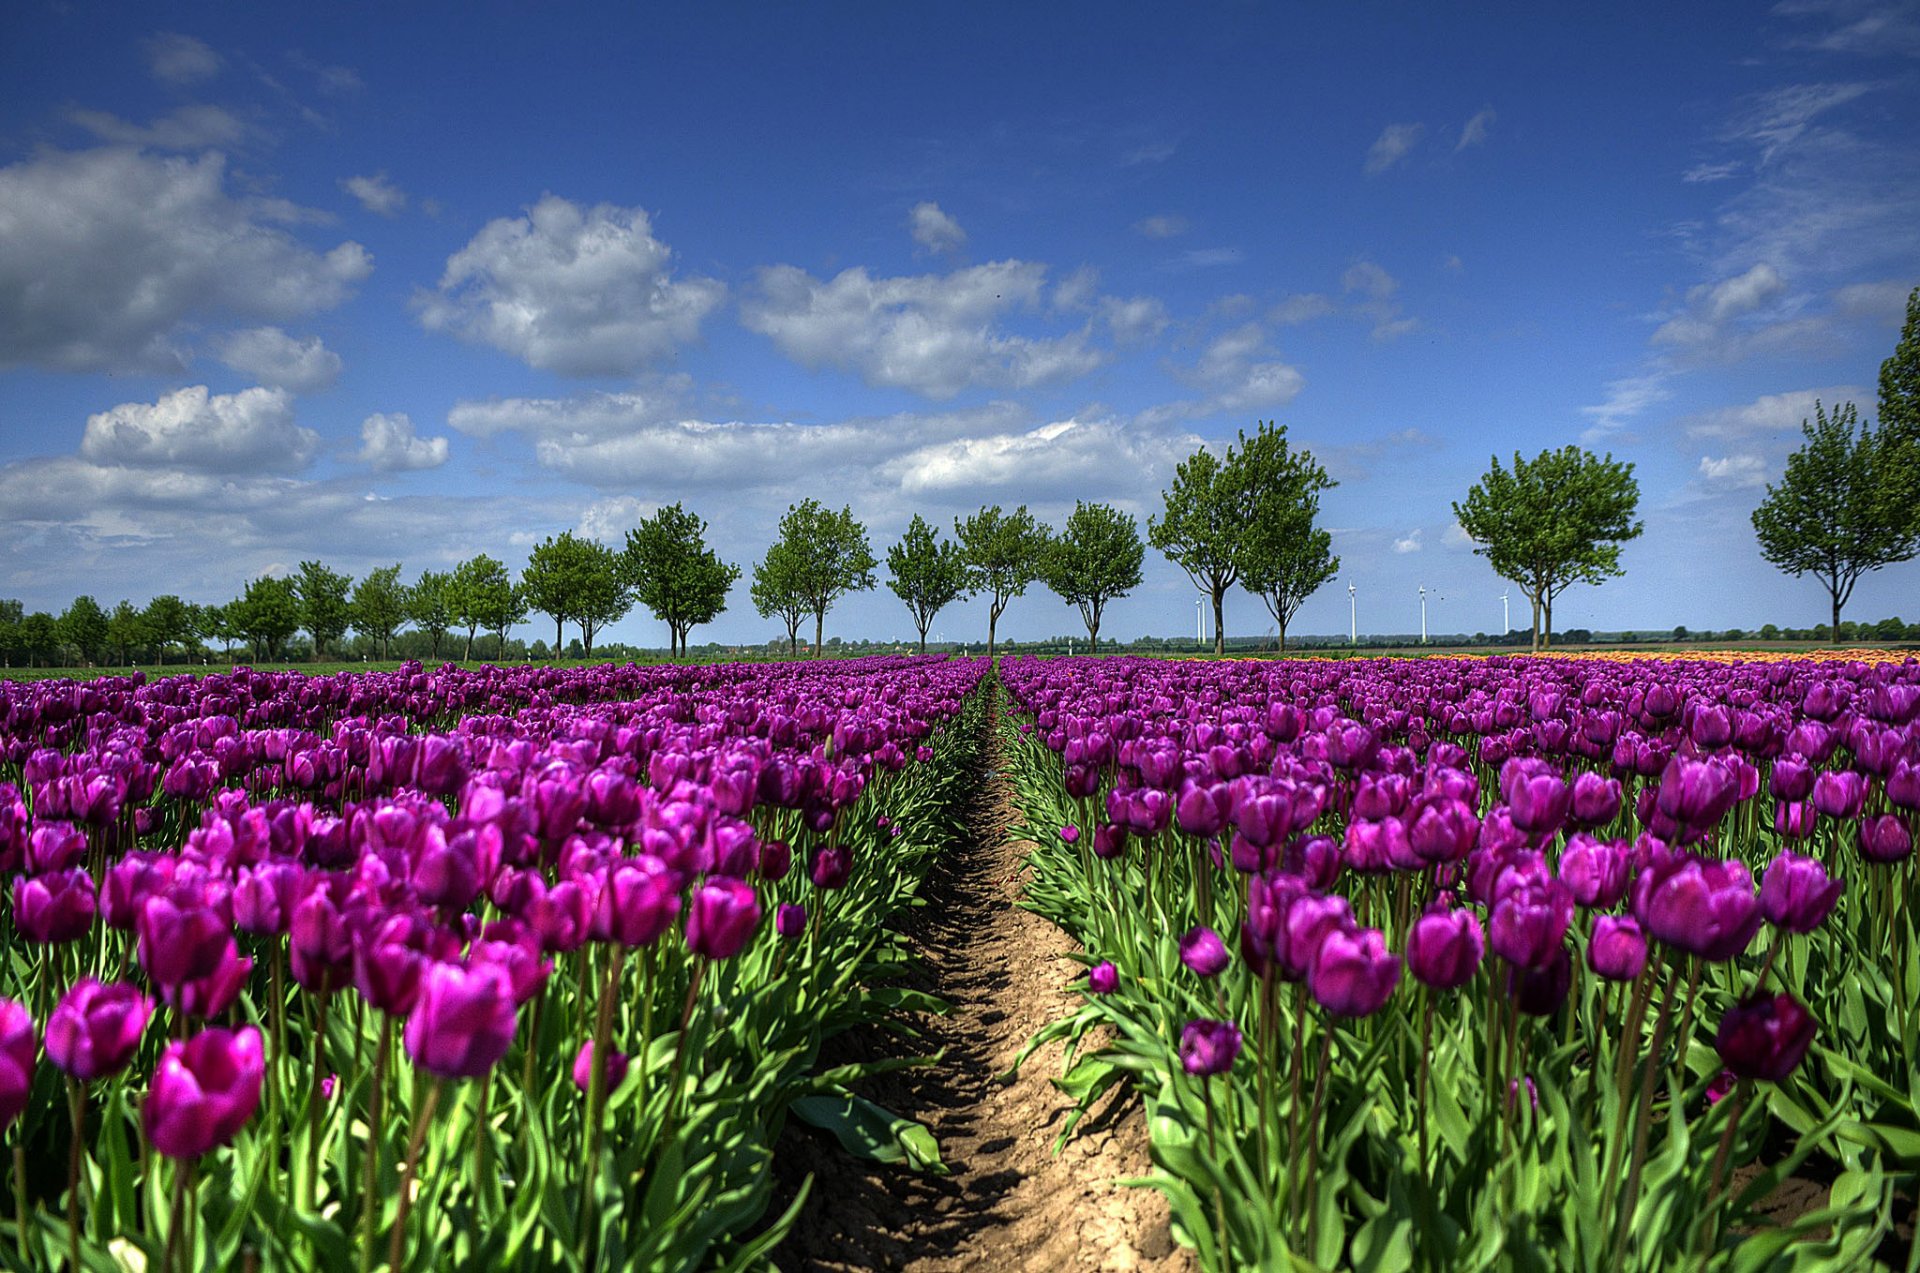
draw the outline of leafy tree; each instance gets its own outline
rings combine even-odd
[[[770,546],[766,556],[754,570],[750,594],[758,614],[765,618],[779,618],[785,623],[790,654],[797,655],[798,630],[809,610],[808,599],[801,593],[798,578],[798,553],[783,542]]]
[[[145,646],[151,638],[142,611],[134,606],[130,600],[122,599],[109,615],[107,626],[107,643],[119,656],[117,661],[120,666],[131,666],[133,649]]]
[[[58,654],[61,638],[59,621],[43,610],[24,615],[18,626],[20,647],[30,666],[34,665],[51,666]]]
[[[526,613],[524,601],[520,602],[518,614],[512,614],[518,592],[505,565],[484,553],[458,564],[453,571],[449,589],[449,603],[454,625],[467,629],[463,660],[471,659],[475,633],[480,630],[501,631],[524,618]]]
[[[533,550],[521,582],[531,608],[552,617],[556,624],[556,653],[564,646],[564,623],[570,620],[581,626],[584,657],[591,657],[593,638],[599,629],[625,615],[633,600],[621,579],[618,559],[612,550],[594,541],[576,537],[569,530],[557,538],[548,538]]]
[[[22,603],[16,599],[0,599],[0,665],[11,667],[15,658],[23,656],[24,648],[21,627],[25,614]]]
[[[423,570],[417,582],[406,590],[405,617],[429,637],[431,657],[438,659],[441,640],[453,623],[453,613],[451,601],[452,577],[451,573]]]
[[[291,581],[300,610],[299,626],[307,630],[313,641],[313,660],[321,660],[327,643],[338,641],[352,624],[353,614],[349,597],[352,581],[350,577],[326,567],[320,561],[302,561],[298,572]]]
[[[236,635],[250,643],[257,659],[270,660],[278,658],[285,643],[302,625],[302,607],[295,584],[291,579],[263,577],[249,583],[243,596],[226,607],[228,621]]]
[[[144,616],[148,638],[158,646],[159,661],[164,665],[167,645],[177,644],[185,649],[195,637],[194,609],[176,595],[164,594],[152,598],[145,609]]]
[[[995,652],[997,622],[1012,599],[1023,594],[1027,585],[1040,577],[1050,540],[1047,529],[1036,521],[1024,505],[1007,515],[996,505],[987,507],[963,521],[955,519],[955,531],[973,590],[986,593],[989,601],[989,659]]]
[[[399,580],[401,565],[397,564],[372,570],[353,589],[350,604],[352,626],[363,635],[378,641],[382,659],[387,658],[392,636],[407,620],[408,590]]]
[[[1881,430],[1899,434],[1911,442],[1920,442],[1920,287],[1916,287],[1908,297],[1902,335],[1894,351],[1880,366],[1878,396],[1878,419]]]
[[[1285,652],[1287,628],[1303,602],[1338,573],[1340,558],[1332,552],[1330,532],[1316,526],[1320,493],[1337,485],[1309,452],[1290,450],[1283,430],[1271,431],[1263,427],[1246,446],[1246,454],[1258,457],[1244,461],[1265,477],[1249,489],[1250,513],[1235,548],[1241,586],[1261,599],[1277,623],[1280,651]]]
[[[705,543],[706,522],[677,503],[660,509],[627,534],[621,570],[637,601],[668,626],[673,655],[684,656],[690,627],[710,622],[725,610],[727,594],[740,575],[739,568],[721,560]]]
[[[781,550],[777,567],[781,587],[803,604],[816,619],[815,656],[823,655],[824,615],[843,593],[875,587],[874,569],[878,564],[869,547],[864,526],[853,517],[849,506],[836,513],[811,498],[791,506],[779,523],[776,547]],[[785,611],[762,609],[763,615]],[[775,560],[771,548],[768,561]]]
[[[1920,549],[1920,523],[1913,511],[1920,494],[1920,445],[1898,430],[1861,425],[1851,402],[1829,415],[1818,402],[1814,421],[1803,422],[1804,445],[1789,458],[1780,484],[1772,485],[1751,518],[1765,559],[1791,575],[1813,574],[1830,592],[1832,622],[1828,630],[1836,644],[1840,639],[1840,612],[1863,574],[1913,558]]]
[[[969,574],[959,546],[939,540],[932,526],[916,513],[900,542],[888,548],[887,561],[890,576],[887,586],[910,608],[919,636],[919,654],[926,652],[926,634],[936,614],[947,605],[969,595]]]
[[[97,661],[109,642],[109,617],[92,596],[83,595],[76,598],[59,620],[59,636],[62,641],[78,650],[83,661],[90,664]]]
[[[1595,585],[1622,573],[1619,564],[1620,543],[1638,536],[1644,527],[1634,518],[1639,494],[1630,463],[1620,463],[1571,445],[1556,451],[1546,450],[1529,462],[1516,453],[1511,473],[1495,457],[1487,474],[1469,490],[1465,503],[1453,503],[1455,518],[1498,574],[1520,585],[1533,606],[1531,650],[1551,645],[1553,599],[1576,582]]]
[[[1224,596],[1240,580],[1246,552],[1242,546],[1259,505],[1283,499],[1299,483],[1298,460],[1286,447],[1285,427],[1259,421],[1252,439],[1242,430],[1222,459],[1203,448],[1178,465],[1172,488],[1163,492],[1164,515],[1149,519],[1149,543],[1183,569],[1196,588],[1212,600],[1216,654],[1225,654]]]
[[[1140,584],[1145,550],[1133,517],[1105,504],[1077,502],[1060,535],[1052,540],[1043,554],[1041,578],[1045,585],[1079,610],[1088,631],[1090,649],[1096,652],[1104,607],[1110,601],[1125,596]]]

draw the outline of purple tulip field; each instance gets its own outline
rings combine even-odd
[[[1116,1083],[1134,1083],[1146,1102],[1158,1186],[1171,1198],[1177,1231],[1208,1268],[1479,1269],[1911,1268],[1912,1201],[1920,1155],[1920,945],[1912,903],[1914,834],[1920,819],[1920,664],[1817,661],[1741,663],[1517,659],[1327,662],[1003,661],[1013,773],[1034,854],[1033,904],[1081,938],[1087,955],[1082,1009],[1047,1032],[1078,1045],[1061,1084],[1087,1108]],[[1818,1204],[1780,1215],[1767,1202],[1789,1180],[1813,1184]]]
[[[883,983],[906,954],[885,921],[912,900],[928,862],[949,835],[969,750],[985,730],[984,661],[882,659],[814,665],[441,671],[320,677],[278,673],[0,685],[0,857],[10,881],[0,1019],[0,1115],[12,1150],[0,1262],[24,1268],[684,1269],[759,1266],[804,1198],[769,1220],[771,1145],[789,1114],[816,1123],[870,1155],[938,1165],[925,1131],[854,1097],[847,1085],[875,1066],[822,1066],[822,1039],[901,1007],[907,992]]]

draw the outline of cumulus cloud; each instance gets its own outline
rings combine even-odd
[[[1330,298],[1321,293],[1295,293],[1288,296],[1273,308],[1270,316],[1272,321],[1281,325],[1298,325],[1333,313],[1335,308]]]
[[[521,216],[491,220],[448,263],[436,290],[418,295],[415,307],[424,327],[497,348],[539,369],[566,375],[623,375],[670,359],[679,347],[697,339],[701,322],[720,304],[726,289],[716,279],[672,277],[670,248],[654,237],[646,210],[602,204],[588,208],[548,194]]]
[[[1131,487],[1143,476],[1169,472],[1198,440],[1182,433],[1126,425],[1110,419],[1068,419],[1027,430],[964,438],[923,447],[890,462],[881,471],[908,496],[987,491],[997,498],[1034,499],[1057,498],[1061,489],[1100,490]]]
[[[1133,229],[1142,236],[1153,239],[1166,239],[1180,236],[1190,230],[1190,220],[1183,215],[1170,213],[1150,215],[1134,223]]]
[[[1376,175],[1386,171],[1402,161],[1425,135],[1425,125],[1420,123],[1399,123],[1388,125],[1368,150],[1364,167],[1367,175]]]
[[[385,172],[381,171],[370,176],[354,176],[340,180],[341,188],[354,197],[366,210],[384,217],[395,216],[406,207],[407,195],[390,180]]]
[[[1414,528],[1405,535],[1394,539],[1392,546],[1393,552],[1397,554],[1409,554],[1421,551],[1423,547],[1423,530],[1419,528]]]
[[[222,64],[221,56],[204,42],[194,37],[178,33],[158,33],[145,42],[145,49],[150,70],[156,81],[175,87],[185,87],[209,79],[218,73]]]
[[[1136,297],[1130,298],[1102,297],[1100,311],[1116,341],[1123,345],[1136,345],[1156,339],[1171,322],[1164,303],[1153,297]]]
[[[1448,549],[1457,551],[1474,547],[1474,541],[1457,520],[1450,523],[1442,535],[1442,546]]]
[[[1489,106],[1474,114],[1464,125],[1455,148],[1455,153],[1485,142],[1490,127],[1497,117],[1496,112]]]
[[[1202,402],[1170,404],[1165,413],[1188,412],[1201,415],[1249,413],[1281,406],[1292,400],[1304,386],[1304,378],[1297,368],[1280,360],[1269,344],[1264,326],[1256,322],[1244,324],[1221,334],[1210,342],[1193,368],[1175,374],[1209,394]]]
[[[1092,304],[1096,296],[1099,278],[1098,270],[1090,266],[1082,266],[1074,271],[1053,287],[1050,306],[1056,312],[1084,311]]]
[[[281,203],[229,197],[221,156],[157,157],[119,147],[72,153],[48,152],[0,170],[0,366],[28,364],[70,371],[178,371],[186,358],[175,342],[181,323],[223,314],[279,321],[338,305],[371,270],[371,257],[351,240],[321,254],[306,247],[278,225],[299,211]]]
[[[79,454],[93,464],[126,467],[166,467],[207,474],[237,474],[298,471],[313,457],[318,435],[294,423],[292,395],[281,389],[253,388],[231,395],[211,395],[206,386],[192,386],[164,395],[155,403],[127,403],[88,417]]]
[[[355,458],[379,472],[419,470],[434,468],[444,464],[449,456],[449,440],[445,437],[421,438],[416,436],[413,424],[406,413],[375,413],[364,419],[361,428],[362,446]]]
[[[934,201],[924,201],[914,205],[909,214],[909,226],[912,237],[919,246],[929,252],[949,253],[958,251],[967,241],[966,232],[954,218],[945,212]]]
[[[1721,489],[1732,490],[1760,488],[1766,485],[1767,465],[1760,456],[1749,454],[1734,454],[1719,458],[1703,456],[1699,462],[1698,473],[1709,486]]]
[[[1828,52],[1875,56],[1901,55],[1920,56],[1920,14],[1910,0],[1784,0],[1773,8],[1774,14],[1823,20],[1815,30],[1804,32],[1792,41],[1796,46]]]
[[[1803,421],[1813,419],[1816,403],[1824,403],[1829,409],[1845,401],[1865,402],[1872,399],[1872,390],[1850,385],[1836,385],[1761,396],[1750,402],[1697,413],[1682,420],[1679,425],[1689,437],[1700,439],[1738,439],[1795,433]]]
[[[214,351],[222,363],[263,385],[286,389],[303,394],[317,393],[333,386],[342,368],[342,360],[316,336],[298,340],[277,327],[261,327],[230,333],[214,340]]]
[[[68,112],[69,120],[102,141],[110,144],[170,150],[193,150],[235,146],[251,138],[253,130],[230,111],[214,105],[186,105],[155,119],[145,126],[134,124],[108,112],[76,108]]]
[[[829,367],[855,372],[869,385],[905,388],[931,398],[947,398],[970,386],[1026,388],[1063,383],[1091,372],[1104,361],[1085,328],[1059,337],[1024,336],[1004,330],[1000,321],[1016,309],[1035,310],[1043,300],[1046,266],[1009,259],[946,273],[877,279],[858,266],[827,280],[817,279],[799,268],[784,265],[760,269],[754,291],[741,302],[742,324],[772,339],[783,354],[810,368]]]

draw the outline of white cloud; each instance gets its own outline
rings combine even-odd
[[[934,201],[924,201],[914,205],[909,214],[909,228],[914,241],[927,252],[946,253],[956,252],[965,245],[967,238],[966,232],[954,218],[945,212]]]
[[[445,437],[421,438],[416,436],[412,422],[406,413],[375,413],[364,419],[361,428],[362,446],[355,459],[381,472],[419,470],[439,467],[449,458],[449,440]]]
[[[1419,325],[1418,320],[1403,315],[1400,305],[1393,298],[1399,287],[1398,281],[1382,267],[1369,260],[1361,259],[1345,270],[1342,281],[1343,290],[1350,295],[1356,294],[1362,298],[1352,306],[1354,312],[1370,320],[1373,324],[1371,335],[1374,340],[1389,340],[1416,330]]]
[[[1186,266],[1203,268],[1238,264],[1244,260],[1244,251],[1237,247],[1229,246],[1187,250],[1176,259],[1178,263]]]
[[[1442,546],[1450,550],[1470,549],[1474,547],[1474,541],[1457,520],[1450,523],[1442,535]]]
[[[1678,423],[1685,433],[1692,438],[1741,439],[1793,433],[1798,430],[1802,422],[1814,418],[1816,402],[1830,407],[1845,401],[1864,402],[1872,400],[1872,391],[1851,385],[1837,385],[1761,396],[1750,402],[1694,414]]]
[[[144,44],[150,70],[155,79],[170,86],[183,87],[206,80],[217,74],[222,64],[220,56],[204,42],[194,37],[178,33],[160,33],[151,38]]]
[[[80,450],[81,457],[97,465],[141,468],[165,467],[211,474],[244,474],[302,469],[313,455],[318,435],[294,423],[291,394],[281,389],[252,388],[233,395],[210,395],[207,386],[190,386],[162,396],[156,403],[127,403],[88,417]]]
[[[1744,165],[1739,160],[1697,164],[1683,172],[1682,177],[1683,182],[1696,184],[1717,182],[1731,178],[1739,174]]]
[[[1666,386],[1671,373],[1656,371],[1647,374],[1617,379],[1607,384],[1605,398],[1601,403],[1580,408],[1580,412],[1594,422],[1582,437],[1583,441],[1591,443],[1618,429],[1629,420],[1671,397],[1671,390]]]
[[[1199,441],[1184,433],[1125,425],[1109,419],[1091,420],[1068,419],[1025,431],[964,438],[920,448],[888,464],[881,474],[908,496],[984,492],[993,497],[1056,499],[1064,489],[1107,491],[1136,485],[1143,475],[1150,478],[1170,471]]]
[[[768,336],[785,355],[811,368],[826,366],[856,372],[867,384],[909,389],[932,398],[947,398],[970,386],[1025,388],[1066,382],[1093,371],[1105,356],[1089,345],[1086,328],[1054,339],[1016,335],[1000,329],[997,321],[1015,309],[1037,309],[1043,298],[1046,266],[1007,259],[939,275],[874,278],[862,267],[849,268],[830,280],[820,280],[791,265],[760,269],[754,292],[742,300],[741,320],[749,329]]]
[[[253,132],[249,125],[224,108],[210,105],[185,105],[143,126],[134,124],[108,112],[76,108],[68,111],[68,119],[100,140],[109,144],[172,150],[195,150],[235,146],[249,139]]]
[[[1903,321],[1908,298],[1914,286],[1912,281],[1905,279],[1891,279],[1875,282],[1850,284],[1837,289],[1833,298],[1835,309],[1843,314],[1897,326]]]
[[[1297,368],[1280,360],[1269,346],[1265,329],[1258,323],[1247,323],[1219,335],[1209,344],[1194,367],[1177,375],[1209,393],[1204,402],[1169,404],[1168,412],[1188,411],[1196,415],[1239,414],[1278,407],[1290,402],[1304,386],[1304,378]]]
[[[1153,297],[1136,297],[1130,298],[1102,297],[1100,303],[1101,316],[1105,319],[1116,342],[1123,345],[1137,345],[1157,338],[1167,327],[1170,320],[1164,303]]]
[[[417,295],[416,306],[423,326],[497,348],[536,368],[566,375],[621,375],[670,359],[679,347],[698,338],[701,321],[721,302],[726,288],[712,278],[673,279],[669,247],[655,238],[645,210],[602,204],[587,208],[548,194],[521,216],[492,220],[449,260],[436,290]]]
[[[1422,550],[1423,546],[1422,540],[1423,532],[1421,528],[1414,528],[1405,535],[1397,538],[1393,541],[1392,547],[1393,553],[1404,555],[1418,552]]]
[[[1463,127],[1455,149],[1455,153],[1485,142],[1491,125],[1497,118],[1496,112],[1490,107],[1485,107],[1470,118]]]
[[[1296,293],[1288,296],[1273,309],[1270,315],[1271,321],[1281,325],[1298,325],[1334,313],[1335,306],[1327,296],[1319,293]]]
[[[396,216],[407,204],[407,195],[390,180],[385,172],[381,171],[370,176],[354,176],[340,180],[341,188],[353,196],[366,210],[384,217]]]
[[[1875,56],[1920,56],[1920,14],[1910,0],[1893,0],[1888,4],[1875,0],[1787,0],[1774,6],[1773,12],[1780,15],[1828,19],[1829,25],[1793,40],[1795,46],[1830,52]]]
[[[1150,215],[1134,223],[1133,230],[1145,237],[1155,239],[1166,239],[1180,236],[1190,230],[1190,220],[1183,215],[1170,213]]]
[[[1054,286],[1050,304],[1055,312],[1069,312],[1085,310],[1092,304],[1096,296],[1100,272],[1092,266],[1081,266]]]
[[[1177,144],[1169,141],[1149,141],[1131,147],[1122,154],[1121,163],[1123,167],[1129,167],[1163,162],[1172,157],[1177,151]]]
[[[1733,490],[1758,488],[1766,486],[1767,465],[1760,456],[1749,454],[1736,454],[1718,458],[1702,456],[1698,470],[1705,482],[1714,487]]]
[[[1364,168],[1366,174],[1373,175],[1386,171],[1404,159],[1424,136],[1425,125],[1420,123],[1389,124],[1368,150]]]
[[[618,550],[624,547],[626,533],[657,512],[662,505],[655,502],[622,495],[596,501],[583,510],[575,529],[582,537],[605,544]]]
[[[1388,272],[1374,262],[1363,259],[1351,265],[1343,275],[1342,284],[1347,293],[1357,292],[1373,300],[1387,300],[1397,291],[1398,283]]]
[[[359,244],[348,241],[323,254],[312,251],[274,224],[300,212],[290,204],[228,197],[221,156],[158,158],[118,147],[73,153],[49,152],[0,170],[0,366],[29,364],[71,371],[178,371],[186,358],[175,342],[181,323],[226,314],[279,321],[338,305],[370,271],[372,259]]]
[[[264,327],[233,332],[214,340],[214,351],[221,362],[260,384],[306,394],[321,392],[334,384],[342,368],[342,360],[316,336],[297,340],[278,327]]]

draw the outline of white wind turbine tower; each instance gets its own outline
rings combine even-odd
[[[1503,621],[1502,636],[1504,637],[1510,630],[1509,590],[1504,589],[1501,598],[1503,609]]]
[[[1348,590],[1350,597],[1350,644],[1357,646],[1357,603],[1355,599],[1356,589],[1354,583],[1350,581]]]

